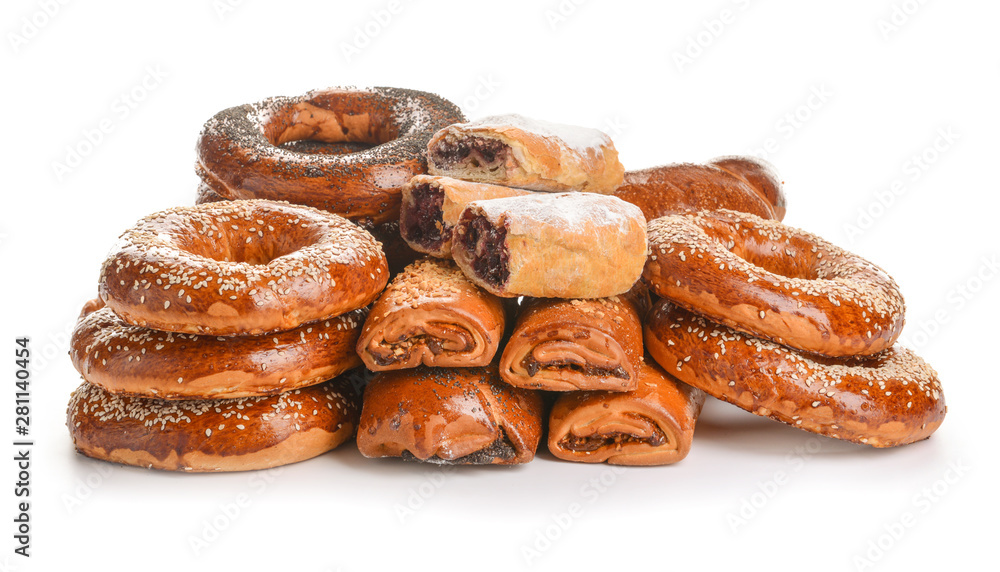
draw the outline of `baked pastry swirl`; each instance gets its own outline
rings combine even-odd
[[[357,442],[359,451],[366,457],[396,457],[442,464],[521,464],[533,460],[542,431],[542,398],[538,393],[509,386],[501,381],[495,365],[488,367],[466,368],[417,368],[377,373],[365,390],[363,407]]]
[[[654,363],[644,363],[639,370],[637,389],[627,392],[585,391],[562,394],[554,403],[549,419],[548,446],[551,453],[562,460],[594,463],[604,462],[621,465],[663,465],[675,463],[685,458],[690,451],[695,425],[705,399],[705,393],[679,381]]]
[[[471,283],[452,261],[426,258],[412,264],[396,277],[373,306],[357,343],[357,351],[369,369],[375,371],[410,368],[420,365],[444,367],[472,367],[490,364],[498,350],[506,325],[504,301]]]
[[[625,294],[608,298],[566,300],[551,298],[524,299],[510,339],[505,346],[500,362],[500,376],[513,386],[552,391],[599,390],[616,391],[631,391],[636,389],[643,360],[643,350],[641,317],[649,305],[646,289],[640,286]]]

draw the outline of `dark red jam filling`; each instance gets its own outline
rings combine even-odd
[[[443,191],[428,184],[420,184],[413,187],[412,191],[413,203],[407,210],[401,222],[401,229],[404,238],[408,241],[419,245],[428,250],[438,250],[443,242],[451,235],[451,226],[445,226],[442,220]]]

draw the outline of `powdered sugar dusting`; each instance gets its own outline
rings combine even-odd
[[[635,229],[635,225],[645,225],[645,219],[639,208],[613,196],[583,192],[545,193],[470,202],[467,208],[477,209],[490,219],[496,221],[504,212],[516,219],[530,221],[534,224],[542,224],[569,230],[582,230],[585,224],[595,226],[617,226],[621,233],[627,233]]]
[[[518,114],[506,114],[486,117],[464,125],[469,127],[478,128],[495,129],[506,126],[513,126],[523,131],[547,138],[553,138],[561,140],[568,148],[581,155],[585,155],[592,150],[601,153],[601,147],[612,144],[610,137],[601,131],[596,129],[557,123],[528,118]]]

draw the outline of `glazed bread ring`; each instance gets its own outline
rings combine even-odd
[[[727,209],[753,214],[763,218],[781,220],[785,212],[785,201],[780,179],[772,166],[758,159],[746,157],[721,157],[702,164],[679,163],[626,172],[623,183],[613,194],[624,200],[639,206],[647,220],[651,221],[662,216],[690,211]]]
[[[155,469],[197,472],[257,470],[298,462],[325,453],[351,438],[357,426],[360,407],[359,394],[348,374],[328,382],[272,396],[234,399],[173,401],[114,395],[85,382],[72,393],[67,412],[67,425],[76,448],[80,453],[96,459]]]
[[[74,366],[88,382],[115,394],[164,399],[211,399],[269,395],[319,383],[362,364],[354,349],[367,313],[363,308],[332,318],[313,322],[288,331],[260,336],[217,337],[164,332],[125,323],[108,308],[101,308],[82,318],[72,334],[70,355]]]
[[[783,190],[782,181],[773,165],[762,159],[750,156],[722,156],[709,161],[710,164],[744,180],[765,197],[773,208],[775,214],[774,219],[782,221],[786,213],[786,200]]]
[[[435,95],[418,91],[381,87],[366,89],[330,89],[314,91],[298,97],[274,97],[258,103],[237,106],[220,112],[205,124],[197,146],[197,172],[215,193],[231,199],[273,199],[311,206],[339,214],[353,220],[374,224],[399,219],[400,187],[416,175],[426,172],[426,149],[431,136],[441,128],[465,120],[457,106]],[[350,153],[335,154],[345,149],[324,147],[311,144],[288,145],[303,140],[332,144],[368,144],[370,148]]]
[[[401,237],[399,221],[393,220],[373,226],[361,226],[378,240],[386,257],[389,269],[391,275],[395,275],[408,265],[424,255],[413,250],[405,240]],[[226,201],[230,200],[216,193],[202,181],[198,188],[195,204]]]
[[[905,303],[895,282],[880,268],[811,234],[751,215],[729,211],[703,212],[695,214],[669,215],[648,223],[650,251],[643,276],[658,296],[676,301],[680,305],[733,328],[801,350],[831,356],[872,355],[892,346],[903,328]]]
[[[213,189],[203,182],[200,182],[196,193],[195,205],[225,201],[230,200],[211,190]]]
[[[660,300],[646,318],[645,335],[647,347],[654,359],[677,378],[717,398],[734,404],[748,411],[822,435],[878,447],[892,447],[925,439],[939,427],[947,410],[936,372],[910,350],[897,345],[875,355],[844,358],[828,358],[813,356],[746,335],[693,314],[665,300]]]
[[[293,329],[304,323],[339,315],[367,305],[376,298],[388,281],[387,263],[378,243],[369,233],[343,218],[311,208],[260,200],[219,202],[166,210],[146,217],[123,234],[102,267],[98,294],[119,317],[131,324],[166,331],[215,335],[254,334]]]

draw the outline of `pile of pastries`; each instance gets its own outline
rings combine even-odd
[[[101,269],[97,298],[86,305],[73,335],[71,357],[85,381],[71,396],[67,422],[77,450],[93,458],[153,468],[202,472],[267,468],[315,457],[354,437],[362,455],[452,464],[519,464],[533,460],[542,439],[559,460],[637,465],[670,465],[688,455],[702,405],[709,396],[806,431],[882,448],[924,440],[940,425],[947,410],[936,372],[913,352],[896,344],[906,309],[897,284],[877,266],[804,231],[781,224],[786,208],[781,182],[771,165],[751,157],[721,157],[703,164],[674,164],[626,172],[608,135],[597,130],[506,115],[467,121],[455,105],[431,94],[399,88],[324,89],[225,109],[207,122],[199,138],[197,171],[201,179],[196,205],[154,213],[123,233]]]

